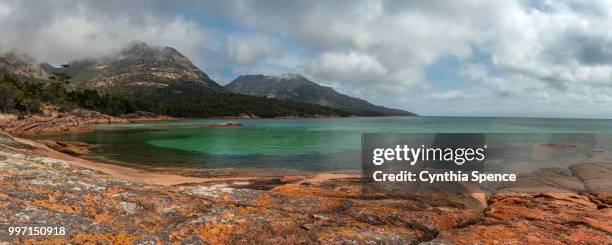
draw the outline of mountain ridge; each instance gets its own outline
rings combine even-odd
[[[263,74],[251,75],[241,75],[224,87],[230,91],[242,94],[270,98],[318,104],[321,105],[343,110],[359,115],[370,115],[375,114],[381,116],[416,116],[412,112],[375,105],[365,100],[340,93],[330,87],[320,85],[299,74],[287,73],[279,76],[261,75]]]
[[[161,111],[180,111],[186,113],[176,116],[230,116],[229,112],[239,115],[246,114],[258,116],[255,112],[267,116],[344,116],[351,115],[364,116],[415,115],[409,112],[373,105],[366,101],[341,94],[331,88],[319,85],[298,74],[288,74],[274,78],[278,80],[279,87],[292,86],[302,88],[297,90],[297,96],[262,95],[260,91],[254,94],[230,91],[231,86],[222,86],[193,64],[189,59],[174,48],[152,45],[139,41],[134,41],[120,51],[97,58],[88,58],[71,61],[67,65],[58,68],[45,63],[35,63],[34,59],[25,56],[10,54],[0,57],[0,73],[39,81],[49,81],[54,74],[64,73],[70,76],[69,90],[95,90],[103,94],[116,94],[159,105]],[[254,106],[273,108],[282,112],[271,113]],[[311,89],[318,97],[308,97]],[[259,80],[272,77],[260,75]],[[180,108],[190,106],[211,108]],[[300,94],[307,97],[302,98]]]

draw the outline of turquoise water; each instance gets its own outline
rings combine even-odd
[[[522,133],[545,134],[568,133],[612,133],[612,120],[512,118],[470,118],[448,117],[383,117],[377,118],[290,119],[257,119],[231,120],[243,123],[242,127],[207,127],[208,124],[225,120],[193,119],[176,121],[117,125],[97,125],[94,133],[51,137],[52,139],[82,141],[95,145],[93,152],[95,156],[126,163],[157,167],[182,167],[211,169],[224,168],[247,168],[252,169],[265,168],[314,171],[345,170],[358,170],[360,166],[360,141],[361,133]]]

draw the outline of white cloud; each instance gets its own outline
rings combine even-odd
[[[400,105],[407,109],[417,108],[420,114],[452,112],[531,115],[535,113],[584,113],[612,115],[612,107],[605,107],[612,89],[612,32],[608,31],[612,18],[612,2],[603,0],[568,1],[488,0],[395,1],[361,0],[313,1],[254,1],[248,0],[169,3],[165,1],[134,1],[126,2],[76,1],[69,0],[61,2],[21,1],[0,1],[0,32],[9,34],[0,38],[1,51],[15,50],[58,63],[68,59],[99,55],[115,49],[135,39],[178,48],[214,77],[228,80],[227,67],[237,73],[270,73],[293,72],[305,73],[317,82],[332,85],[341,91],[390,106]],[[208,22],[185,16],[183,9],[203,11],[197,13],[225,24],[218,26],[206,26]],[[447,75],[448,84],[436,87],[436,81],[427,77],[432,73]],[[431,70],[431,65],[446,59],[456,61],[439,71]]]
[[[320,54],[317,58],[316,57],[310,65],[311,70],[313,73],[328,77],[330,79],[337,80],[352,79],[363,76],[373,78],[383,76],[387,73],[386,69],[377,59],[362,53],[350,52],[328,52]]]
[[[367,88],[380,89],[384,89],[385,86],[376,87],[371,85],[381,82],[379,80],[387,76],[388,71],[376,58],[364,53],[359,53],[353,51],[349,52],[326,52],[320,54],[309,62],[306,66],[306,73],[320,83],[334,87],[342,91],[351,91],[352,95],[363,97],[364,93]]]
[[[7,3],[0,2],[0,17],[3,17],[8,15],[12,13],[13,12],[13,8]]]
[[[6,15],[0,15],[0,31],[11,34],[2,36],[0,43],[4,52],[18,52],[32,56],[40,61],[45,61],[55,64],[63,63],[75,59],[101,56],[120,49],[136,39],[155,45],[172,46],[183,52],[190,53],[198,53],[202,46],[209,45],[210,40],[208,31],[195,22],[187,20],[179,16],[158,16],[144,9],[137,16],[133,11],[119,8],[111,13],[103,13],[86,2],[75,2],[67,4],[48,5],[42,1],[39,6],[32,2],[15,2],[15,10]]]
[[[516,7],[508,10],[507,15],[503,17],[494,30],[494,38],[488,41],[492,58],[495,65],[506,72],[523,74],[560,87],[565,87],[569,83],[578,83],[583,85],[609,83],[612,79],[612,51],[610,47],[612,43],[612,36],[608,30],[608,26],[612,19],[612,9],[609,4],[604,1],[581,1],[580,3],[570,2],[549,2],[544,10],[523,7]],[[608,5],[607,9],[601,5]]]
[[[226,45],[227,54],[231,61],[240,66],[245,66],[250,65],[254,62],[267,58],[279,55],[279,46],[276,41],[269,37],[264,35],[258,34],[241,35],[240,34],[229,35]]]
[[[459,72],[459,74],[464,76],[469,79],[474,80],[486,80],[490,79],[489,74],[489,73],[485,64],[479,63],[469,63],[471,64],[466,64]]]
[[[433,99],[446,101],[460,99],[471,98],[472,96],[469,92],[465,91],[451,90],[453,91],[441,92],[436,92],[431,94],[431,95]]]
[[[285,2],[270,4],[251,1],[238,1],[220,5],[215,11],[225,16],[231,16],[233,21],[262,33],[279,33],[304,45],[314,47],[314,53],[311,60],[302,65],[301,69],[306,71],[318,82],[335,85],[341,92],[363,96],[367,99],[388,98],[388,92],[403,93],[422,83],[425,77],[424,68],[436,61],[440,57],[448,55],[464,58],[471,57],[473,41],[478,40],[486,34],[477,28],[488,25],[477,21],[469,12],[482,12],[473,16],[486,17],[493,17],[504,10],[495,9],[496,4],[504,5],[504,1],[493,3],[483,2],[479,4],[475,3],[457,4],[452,1],[436,4],[413,4],[402,1],[338,1],[310,3],[298,2]],[[376,100],[391,106],[393,101]],[[452,11],[448,12],[447,6],[452,5]]]

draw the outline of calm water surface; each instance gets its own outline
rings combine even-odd
[[[319,171],[340,170],[358,170],[360,166],[360,133],[524,133],[544,135],[553,135],[561,133],[612,133],[612,120],[511,118],[412,117],[382,117],[376,118],[291,119],[257,119],[233,120],[245,125],[240,127],[208,127],[204,125],[225,120],[193,119],[176,121],[117,125],[96,125],[95,132],[89,134],[46,137],[57,140],[83,141],[95,145],[93,155],[111,160],[154,167],[222,168],[245,168],[250,169],[267,168],[291,170]]]

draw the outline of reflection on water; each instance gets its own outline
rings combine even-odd
[[[245,125],[240,127],[208,127],[204,125],[223,120],[206,120],[194,119],[168,122],[116,125],[95,125],[96,132],[87,134],[44,137],[57,140],[83,141],[94,145],[93,155],[117,161],[156,167],[225,168],[262,168],[291,169],[311,171],[350,170],[359,170],[361,133],[528,133],[520,137],[531,134],[531,138],[516,139],[508,138],[499,139],[523,149],[512,156],[519,159],[514,164],[528,164],[526,160],[521,163],[521,159],[533,158],[542,160],[542,164],[546,163],[555,164],[601,158],[608,159],[611,140],[607,139],[605,133],[612,133],[612,120],[556,119],[510,118],[456,118],[434,117],[386,117],[382,118],[293,119],[257,119],[235,120]],[[561,133],[600,133],[595,140],[558,134]],[[579,151],[587,148],[592,150],[584,152]],[[546,160],[547,155],[556,157]],[[560,149],[564,154],[554,153]],[[584,146],[591,143],[591,147]]]

